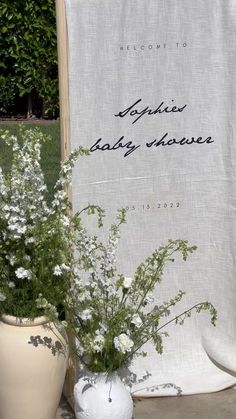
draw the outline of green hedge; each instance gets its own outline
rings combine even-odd
[[[0,22],[1,20],[0,32],[0,113],[7,113],[9,108],[13,105],[18,97],[28,97],[28,111],[31,112],[31,100],[35,98],[41,102],[42,114],[55,118],[58,114],[58,81],[57,64],[56,33],[55,0],[1,0],[0,7]]]

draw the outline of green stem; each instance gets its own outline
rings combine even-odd
[[[152,280],[152,278],[150,282],[150,283],[140,302],[135,313],[137,313],[142,305],[148,293],[151,289],[153,285]],[[162,261],[161,266],[158,267],[156,272],[158,272],[163,268],[164,264],[164,260],[167,258],[171,257],[173,253],[174,253],[179,250],[177,249],[179,248],[175,248],[172,252],[166,254],[168,255],[164,256]],[[150,265],[150,263],[146,266],[144,274],[144,276],[147,270]],[[167,246],[166,250],[168,250],[171,245],[171,243]]]
[[[181,317],[192,311],[194,309],[207,303],[208,302],[204,302],[196,304],[195,305],[190,308],[191,309],[186,310],[179,315],[169,321],[156,330],[155,334],[156,333],[158,332],[162,329],[171,323],[177,320]]]
[[[169,321],[163,325],[159,328],[146,339],[128,355],[124,362],[126,362],[145,344],[149,341],[162,329],[168,325],[179,319],[181,317],[190,312],[194,309],[207,303],[208,302],[201,302],[203,303],[199,303],[191,307],[190,309],[186,310]]]

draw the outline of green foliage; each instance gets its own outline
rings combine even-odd
[[[5,96],[0,95],[0,107],[5,113],[7,104],[9,107],[16,95],[23,96],[36,93],[44,101],[44,113],[50,116],[56,116],[58,113],[58,91],[57,68],[56,32],[55,9],[55,4],[54,0],[20,0],[14,1],[2,0],[0,4],[1,35],[0,38],[0,83],[6,92]]]

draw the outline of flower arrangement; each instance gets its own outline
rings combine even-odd
[[[26,317],[32,319],[45,313],[45,311],[50,312],[54,317],[58,317],[63,307],[70,280],[69,266],[71,262],[71,221],[68,217],[69,204],[65,190],[71,179],[72,167],[79,156],[89,154],[86,150],[81,148],[75,151],[62,163],[59,178],[54,189],[54,195],[51,203],[48,202],[48,194],[41,166],[41,146],[48,138],[38,129],[26,129],[22,127],[18,138],[5,131],[1,132],[0,137],[9,147],[12,154],[12,165],[9,173],[4,173],[0,167],[0,314],[4,313],[19,317]],[[45,301],[46,306],[42,306],[42,297]]]
[[[196,250],[196,246],[190,246],[186,240],[169,240],[167,244],[154,251],[146,260],[137,267],[133,278],[127,277],[117,272],[116,263],[116,256],[121,224],[125,223],[125,210],[119,210],[117,220],[110,228],[107,241],[102,241],[96,236],[91,236],[82,225],[80,215],[77,216],[77,221],[74,243],[76,250],[72,268],[72,283],[67,300],[68,322],[67,327],[77,339],[75,351],[79,360],[89,371],[97,373],[103,372],[110,373],[128,365],[135,356],[146,356],[141,347],[150,340],[154,343],[157,352],[162,354],[163,348],[162,338],[168,334],[162,329],[170,323],[183,324],[185,319],[191,316],[193,310],[199,313],[204,310],[209,310],[211,317],[211,321],[214,326],[217,317],[216,310],[210,302],[202,302],[191,307],[168,321],[164,320],[170,315],[171,308],[181,301],[185,293],[180,290],[175,297],[159,305],[154,298],[154,291],[157,285],[161,282],[165,265],[169,262],[174,262],[174,254],[179,253],[185,262],[189,255]]]
[[[74,151],[62,162],[59,177],[54,188],[54,195],[50,204],[41,166],[41,145],[47,139],[38,128],[27,130],[21,127],[19,139],[5,131],[0,134],[0,138],[12,149],[12,165],[9,173],[3,173],[0,167],[0,315],[4,313],[19,317],[26,317],[30,319],[43,315],[58,323],[60,319],[64,325],[77,339],[76,353],[81,363],[92,372],[111,372],[128,365],[134,356],[146,356],[141,347],[148,341],[152,340],[158,353],[163,353],[162,338],[168,334],[162,331],[166,325],[172,322],[180,324],[195,311],[209,310],[213,325],[216,320],[216,311],[211,303],[205,302],[197,304],[168,321],[160,322],[170,314],[170,309],[182,300],[185,293],[181,291],[173,298],[159,305],[154,300],[153,294],[156,286],[161,282],[165,265],[174,260],[173,255],[179,252],[184,261],[197,248],[182,240],[171,240],[165,245],[156,250],[142,263],[137,267],[133,278],[127,277],[117,272],[116,263],[116,255],[120,232],[120,226],[125,223],[125,210],[119,210],[117,220],[110,228],[107,243],[94,236],[89,235],[82,222],[82,213],[91,214],[97,213],[99,228],[103,225],[104,211],[97,206],[90,205],[72,216],[68,217],[70,206],[65,190],[71,182],[72,169],[78,157],[90,154],[87,150],[80,148]],[[63,320],[64,309],[68,314],[67,321]]]

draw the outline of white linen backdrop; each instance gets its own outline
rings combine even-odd
[[[119,269],[127,276],[132,276],[136,266],[158,246],[170,239],[186,239],[199,247],[186,263],[178,259],[166,269],[162,284],[157,289],[155,303],[160,304],[177,293],[179,289],[186,290],[186,295],[180,305],[175,307],[172,316],[198,302],[210,300],[218,310],[218,327],[233,339],[236,335],[236,316],[235,303],[236,291],[235,268],[236,247],[235,222],[236,190],[235,186],[236,150],[236,0],[66,0],[67,19],[69,39],[69,63],[71,142],[72,149],[82,145],[93,150],[90,157],[81,159],[74,172],[72,188],[74,210],[84,207],[88,202],[106,207],[108,225],[115,217],[117,208],[128,207],[127,224],[123,227],[119,251]],[[236,377],[224,371],[210,360],[202,346],[201,336],[209,321],[208,313],[192,316],[183,326],[170,325],[166,330],[171,337],[164,339],[164,354],[157,355],[151,344],[147,345],[148,357],[134,362],[133,368],[139,380],[147,371],[151,374],[145,381],[134,384],[133,390],[137,396],[157,396],[177,394],[176,385],[185,394],[209,392],[220,390],[236,383]]]

